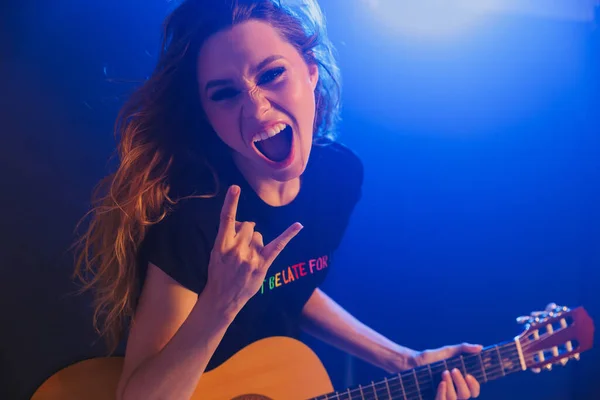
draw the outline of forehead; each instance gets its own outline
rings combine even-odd
[[[242,73],[261,62],[266,58],[275,54],[281,55],[290,61],[301,58],[294,47],[281,37],[277,30],[264,21],[250,20],[236,25],[229,29],[217,33],[208,38],[200,49],[198,56],[198,73],[201,81],[225,76],[234,73]]]

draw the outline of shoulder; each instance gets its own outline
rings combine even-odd
[[[314,145],[312,157],[314,157],[314,168],[320,176],[326,177],[329,182],[360,190],[362,186],[364,178],[364,167],[362,161],[357,153],[341,142],[333,141],[326,141]]]
[[[190,251],[207,250],[206,247],[212,247],[210,242],[213,226],[218,223],[219,211],[218,196],[204,198],[196,197],[181,198],[167,209],[162,219],[148,227],[143,243],[143,250],[153,252],[157,249],[170,250],[174,253],[178,251],[185,255]]]
[[[313,145],[313,151],[315,156],[323,162],[329,163],[332,167],[335,165],[342,167],[352,167],[357,170],[362,170],[362,162],[357,152],[351,149],[346,145],[339,141],[327,140],[321,140],[321,141]]]
[[[176,201],[176,203],[170,206],[161,220],[155,224],[151,225],[148,232],[155,231],[174,236],[195,234],[193,236],[204,236],[206,233],[206,224],[210,224],[216,217],[218,219],[223,193],[216,194],[218,195],[208,197],[192,196],[182,198]]]
[[[208,263],[212,246],[209,233],[210,226],[203,223],[203,217],[208,211],[205,205],[212,203],[203,199],[182,199],[172,205],[161,220],[149,226],[140,246],[138,262],[140,263],[139,276],[142,282],[145,280],[147,263],[152,263],[176,281],[185,287],[197,293],[203,289],[206,280]]]

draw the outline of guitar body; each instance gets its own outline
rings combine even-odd
[[[484,383],[529,369],[535,372],[552,369],[553,365],[564,365],[571,359],[579,359],[579,354],[592,348],[595,330],[593,321],[582,306],[572,310],[551,303],[544,312],[533,312],[531,316],[517,318],[527,326],[522,333],[509,341],[484,348],[479,353],[456,356],[386,377],[381,381],[333,393],[333,388],[326,370],[314,352],[301,342],[291,338],[275,337],[260,340],[242,349],[217,368],[202,375],[198,385],[192,396],[191,400],[292,400],[348,398],[375,399],[433,399],[443,371],[456,368]],[[48,379],[35,393],[31,400],[108,400],[115,399],[116,390],[123,363],[123,358],[109,357],[83,361],[65,368]]]
[[[220,366],[203,375],[191,400],[230,400],[307,399],[333,391],[331,381],[323,365],[315,353],[301,342],[291,338],[281,337],[274,337],[258,341],[241,350]],[[118,380],[122,369],[123,357],[108,357],[87,360],[76,363],[56,373],[40,386],[31,400],[68,400],[72,399],[105,400],[114,399]]]

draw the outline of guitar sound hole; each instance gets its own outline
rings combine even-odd
[[[233,400],[274,400],[270,398],[262,395],[254,394],[246,394],[244,395],[238,396],[232,399]]]

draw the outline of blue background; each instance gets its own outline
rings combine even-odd
[[[322,0],[343,73],[344,107],[340,138],[361,156],[366,172],[363,194],[324,290],[361,320],[401,344],[421,349],[468,341],[487,345],[512,338],[521,331],[514,318],[545,307],[551,301],[570,306],[584,305],[593,317],[600,315],[598,295],[600,252],[600,47],[597,21],[564,20],[519,13],[489,14],[459,32],[424,37],[398,30],[360,2]],[[0,69],[0,178],[2,182],[0,261],[2,277],[0,327],[1,398],[26,399],[49,375],[75,361],[103,353],[91,329],[88,298],[67,295],[75,288],[68,280],[73,261],[65,251],[78,218],[86,211],[91,188],[113,165],[107,161],[113,149],[112,124],[124,96],[151,70],[166,4],[159,1],[97,2],[67,1],[23,3],[8,9]],[[594,349],[566,367],[536,375],[527,372],[484,385],[481,399],[600,399],[594,380],[598,372],[599,351]],[[339,389],[383,376],[383,372],[310,339]],[[422,25],[440,24],[440,15],[434,20],[423,19]]]

